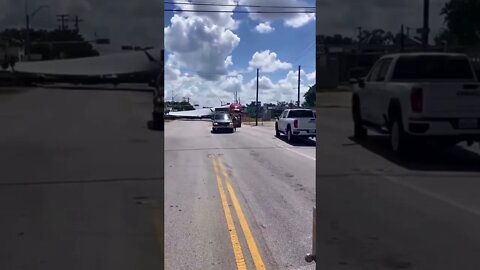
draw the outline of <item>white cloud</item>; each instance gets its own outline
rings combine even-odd
[[[312,71],[314,72],[308,73],[306,75],[308,84],[313,86],[316,82],[316,71]]]
[[[223,74],[227,74],[227,67],[232,64],[230,56],[233,50],[240,43],[240,38],[229,29],[227,27],[216,24],[209,18],[198,16],[186,16],[174,15],[171,20],[171,25],[165,28],[165,49],[175,56],[174,57],[180,67],[187,68],[208,80],[214,80]]]
[[[222,4],[233,5],[237,4],[232,0],[211,0],[208,2],[214,5],[209,6],[201,5],[188,5],[180,4],[187,2],[184,0],[175,0],[176,3],[181,3],[175,5],[177,9],[184,10],[192,10],[199,11],[210,10],[227,11],[225,12],[189,12],[186,16],[193,18],[200,18],[208,21],[211,23],[227,29],[234,30],[238,28],[239,24],[232,18],[233,13],[229,12],[234,10],[236,6],[219,6],[214,4]]]
[[[231,55],[227,56],[227,57],[225,61],[225,66],[228,66],[226,67],[233,65],[232,56]]]
[[[289,27],[298,28],[305,25],[311,21],[315,21],[315,13],[300,13],[300,12],[305,11],[315,11],[312,8],[308,9],[304,9],[296,8],[295,11],[300,11],[297,13],[250,13],[249,16],[252,20],[256,21],[267,22],[271,22],[277,20],[283,21],[285,25]],[[309,2],[298,0],[264,0],[260,2],[262,6],[295,6],[299,7],[314,6],[316,5]],[[245,5],[259,5],[260,1],[256,0],[240,0],[238,4]],[[265,8],[261,7],[248,7],[247,10],[252,11],[258,11],[265,10]]]
[[[277,58],[277,54],[274,52],[270,52],[270,50],[266,50],[262,52],[255,52],[255,53],[252,57],[252,58],[249,62],[249,69],[251,70],[255,68],[260,68],[261,71],[269,73],[270,72],[274,72],[278,70],[290,69],[292,66],[291,64],[286,62],[282,62],[278,59]]]
[[[315,13],[309,13],[307,14],[302,14],[285,20],[285,25],[295,28],[297,28],[301,27],[311,21],[314,21],[315,19]]]
[[[272,27],[269,22],[263,22],[265,23],[261,23],[256,26],[256,31],[260,33],[269,33],[275,30],[276,29]]]
[[[197,103],[203,106],[220,106],[220,99],[224,102],[233,102],[233,92],[238,92],[241,101],[245,104],[255,100],[256,96],[256,76],[246,81],[244,75],[238,74],[234,76],[222,76],[215,81],[208,81],[196,75],[190,75],[182,74],[177,77],[177,80],[173,81],[166,80],[165,85],[165,94],[166,100],[171,100],[173,88],[173,94],[177,101],[184,97],[190,97],[191,103]],[[259,100],[263,103],[275,103],[279,101],[286,101],[288,102],[297,100],[298,78],[298,70],[289,70],[283,78],[274,83],[268,75],[262,75],[259,79]],[[307,73],[301,69],[301,102],[305,101],[303,95],[308,91],[310,84],[308,78],[312,79],[315,72]]]

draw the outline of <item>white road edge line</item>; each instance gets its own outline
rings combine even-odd
[[[373,174],[383,177],[389,181],[393,183],[397,184],[428,196],[435,199],[442,201],[442,202],[460,209],[476,216],[480,216],[480,211],[464,204],[457,202],[451,199],[433,192],[415,185],[407,183],[397,179],[396,177],[385,175],[381,173],[374,171],[369,171]]]
[[[279,148],[291,151],[292,152],[307,158],[311,160],[316,161],[316,158],[314,158],[305,154],[298,152],[290,148],[282,146],[278,144],[276,144]]]

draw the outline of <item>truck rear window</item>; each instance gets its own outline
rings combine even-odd
[[[215,114],[214,117],[215,120],[230,120],[230,116],[228,114],[220,113],[219,114]]]
[[[288,115],[288,118],[313,118],[315,117],[312,111],[308,110],[292,110],[294,111],[290,111]]]
[[[468,59],[466,57],[456,56],[430,55],[425,55],[423,56],[401,56],[397,61],[392,79],[393,80],[420,80],[429,79],[436,80],[434,79],[474,80],[474,75]]]

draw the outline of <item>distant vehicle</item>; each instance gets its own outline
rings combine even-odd
[[[440,53],[404,53],[384,56],[378,60],[365,78],[350,81],[355,85],[352,100],[352,113],[354,125],[354,136],[358,139],[363,139],[367,137],[367,129],[390,135],[390,144],[393,151],[397,154],[407,153],[412,147],[414,142],[432,141],[444,146],[451,147],[462,141],[466,141],[471,145],[475,141],[480,141],[480,87],[472,64],[467,56],[462,54]]]
[[[229,133],[233,133],[235,130],[232,119],[228,113],[226,112],[218,112],[213,115],[212,124],[212,133],[215,133],[221,130],[225,130],[231,132]]]
[[[242,108],[241,104],[237,103],[233,103],[235,104],[230,104],[229,109],[230,116],[232,117],[234,126],[235,128],[239,128],[241,127],[242,119]]]
[[[292,142],[296,138],[302,137],[305,138],[311,137],[314,138],[316,137],[316,115],[314,111],[309,109],[286,109],[277,119],[275,125],[276,136],[280,136],[280,134],[285,134],[288,142]]]

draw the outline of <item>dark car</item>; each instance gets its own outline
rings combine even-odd
[[[228,113],[220,112],[221,113],[216,113],[213,115],[212,122],[212,133],[216,133],[218,131],[228,131],[231,133],[235,132],[234,131],[234,127],[233,122],[229,114]]]

